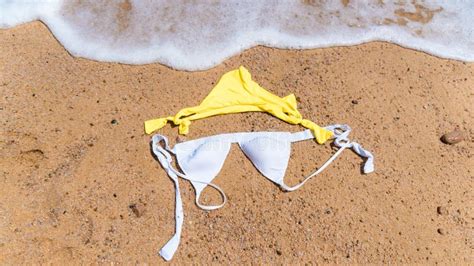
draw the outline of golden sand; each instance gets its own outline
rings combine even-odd
[[[229,202],[224,208],[209,213],[194,206],[194,192],[189,183],[181,182],[186,217],[181,245],[174,259],[174,263],[374,263],[428,263],[461,264],[472,263],[473,191],[473,110],[474,64],[441,59],[391,44],[377,42],[357,46],[299,51],[280,50],[261,47],[254,48],[230,59],[210,70],[201,72],[181,72],[156,64],[137,66],[96,62],[70,56],[41,23],[36,22],[0,32],[0,180],[0,264],[37,263],[163,263],[157,252],[174,232],[174,184],[150,154],[149,136],[143,134],[143,121],[173,113],[183,107],[196,105],[204,98],[222,74],[241,65],[246,66],[261,85],[279,96],[296,93],[302,115],[320,124],[349,123],[353,129],[352,137],[376,155],[376,173],[361,175],[359,156],[346,151],[329,169],[296,192],[286,193],[260,175],[237,147],[233,147],[216,182],[228,194]],[[301,129],[259,112],[215,117],[195,122],[187,139],[227,132],[273,130],[297,131]],[[293,145],[286,183],[294,184],[327,158],[331,152],[330,145],[306,142]],[[470,139],[454,145],[445,145],[439,139],[441,135],[456,128],[465,132]],[[161,132],[174,142],[178,129],[167,126]],[[204,201],[219,200],[212,190],[203,194]]]

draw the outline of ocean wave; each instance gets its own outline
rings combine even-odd
[[[390,42],[441,57],[474,62],[474,0],[427,1],[345,0],[338,1],[298,0],[228,0],[224,1],[212,0],[195,1],[183,0],[126,0],[122,1],[90,0],[0,0],[0,28],[9,28],[25,22],[40,20],[46,24],[55,36],[72,55],[102,61],[138,64],[158,62],[181,70],[203,70],[213,67],[229,57],[257,45],[290,49],[301,49],[353,45],[377,40]]]

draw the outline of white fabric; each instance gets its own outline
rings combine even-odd
[[[341,148],[350,148],[357,154],[362,157],[366,159],[365,164],[364,162],[363,172],[366,174],[372,173],[375,170],[374,165],[374,157],[372,153],[364,149],[361,145],[356,142],[351,142],[348,137],[352,129],[347,125],[342,125],[336,124],[338,125],[332,125],[325,128],[334,133],[335,139],[334,143],[337,147]]]
[[[161,135],[154,135],[152,139],[152,149],[158,160],[175,184],[176,196],[176,207],[175,211],[176,221],[175,234],[160,251],[160,255],[167,261],[171,260],[179,244],[183,220],[183,208],[179,188],[178,177],[189,180],[195,189],[197,206],[205,210],[213,210],[222,207],[226,202],[226,197],[222,189],[211,183],[221,169],[229,151],[232,143],[238,143],[242,150],[255,166],[265,177],[274,182],[287,191],[293,191],[305,184],[308,180],[322,172],[346,148],[350,148],[360,156],[366,158],[364,166],[364,173],[374,172],[373,155],[357,143],[349,141],[348,136],[351,130],[348,125],[334,125],[325,127],[334,133],[335,140],[334,144],[340,149],[318,169],[307,177],[300,183],[292,187],[287,186],[284,182],[284,178],[290,156],[292,142],[302,141],[314,138],[310,130],[295,133],[283,132],[260,132],[223,134],[179,143],[172,149],[169,148],[167,138]],[[199,201],[201,193],[207,185],[216,189],[221,194],[222,203],[218,205],[202,205]],[[175,154],[179,165],[183,172],[182,174],[172,166],[172,158],[170,153]],[[164,148],[158,143],[164,140]]]

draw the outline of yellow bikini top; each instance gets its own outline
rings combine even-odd
[[[179,134],[187,134],[189,130],[190,121],[222,114],[237,113],[254,111],[261,112],[266,112],[274,116],[291,124],[299,124],[311,130],[318,143],[322,144],[333,136],[332,132],[319,126],[310,120],[303,119],[301,114],[298,112],[296,100],[294,94],[281,98],[267,91],[251,79],[251,76],[247,69],[242,66],[238,69],[230,71],[223,75],[218,83],[199,106],[191,107],[182,109],[174,116],[149,120],[145,122],[145,133],[149,134],[165,126],[169,121],[179,126]]]

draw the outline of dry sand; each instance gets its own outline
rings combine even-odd
[[[246,66],[261,85],[281,97],[293,92],[298,96],[300,113],[320,124],[347,123],[354,129],[351,136],[376,155],[376,172],[367,176],[360,173],[361,159],[348,150],[326,171],[296,192],[286,193],[262,176],[236,146],[232,148],[221,173],[215,181],[228,195],[229,203],[221,210],[206,212],[195,207],[193,189],[189,183],[181,182],[186,217],[181,244],[172,263],[388,263],[420,263],[473,264],[473,228],[473,112],[474,64],[441,59],[386,43],[372,43],[358,46],[298,51],[289,51],[257,47],[232,58],[211,70],[193,73],[176,71],[158,64],[135,66],[96,62],[70,56],[40,22],[0,31],[0,115],[0,264],[121,262],[128,264],[141,262],[164,263],[156,253],[174,232],[174,184],[150,154],[149,137],[143,134],[143,120],[173,114],[181,108],[198,104],[207,94],[222,74],[241,65]],[[187,139],[227,132],[273,130],[299,131],[300,127],[286,124],[266,114],[247,113],[216,117],[194,122]],[[331,152],[331,146],[306,142],[294,144],[287,176],[288,183],[294,184],[327,158]],[[442,134],[457,128],[464,130],[469,139],[456,145],[444,145],[439,139]],[[160,132],[175,140],[178,129],[167,126]],[[211,190],[205,193],[205,201],[215,201],[219,198]],[[138,213],[129,207],[136,203]]]

